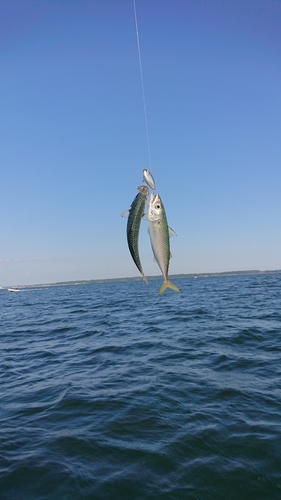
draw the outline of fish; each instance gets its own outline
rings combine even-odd
[[[140,186],[137,188],[139,192],[134,199],[131,205],[128,216],[127,227],[127,239],[129,250],[131,254],[133,260],[143,277],[143,278],[147,285],[148,283],[147,279],[143,271],[139,255],[138,243],[139,237],[140,226],[141,222],[144,212],[146,202],[148,195],[148,186]],[[126,215],[127,211],[124,211],[122,216]]]
[[[157,294],[161,295],[168,287],[175,291],[180,292],[179,288],[174,285],[168,278],[168,272],[171,255],[170,248],[170,232],[174,231],[169,228],[163,203],[159,194],[151,194],[148,205],[148,216],[149,232],[153,253],[156,261],[164,277],[164,281]]]
[[[151,172],[146,169],[143,169],[143,178],[147,185],[153,190],[157,189],[156,188],[154,179],[151,173]]]

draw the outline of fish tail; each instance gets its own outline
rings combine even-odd
[[[171,281],[167,280],[168,281],[164,281],[158,293],[160,295],[167,289],[165,288],[170,288],[175,291],[180,292],[179,288],[174,285]]]

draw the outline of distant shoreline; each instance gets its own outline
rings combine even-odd
[[[18,285],[17,288],[25,288],[57,286],[65,286],[86,284],[112,282],[120,282],[139,281],[143,281],[142,277],[137,276],[135,277],[111,278],[100,279],[80,280],[75,280],[59,282],[47,283],[28,285]],[[255,275],[276,274],[281,273],[281,270],[267,270],[263,271],[257,270],[246,270],[244,271],[230,271],[210,273],[199,273],[177,274],[171,274],[170,278],[174,279],[193,278],[201,278],[221,276],[248,275]],[[149,281],[163,279],[162,275],[155,275],[151,276],[146,276]],[[9,288],[12,286],[8,286],[0,287],[0,289],[4,290]]]

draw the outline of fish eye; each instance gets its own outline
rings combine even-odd
[[[158,209],[160,209],[160,204],[157,204],[156,207]]]

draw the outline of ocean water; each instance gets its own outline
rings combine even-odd
[[[157,293],[162,281],[150,281],[148,287],[141,281],[33,288],[17,293],[0,290],[0,376],[0,500],[61,500],[120,499],[272,500],[281,498],[281,274],[254,275],[175,279],[175,284],[181,288],[181,294],[168,290],[159,298]]]

